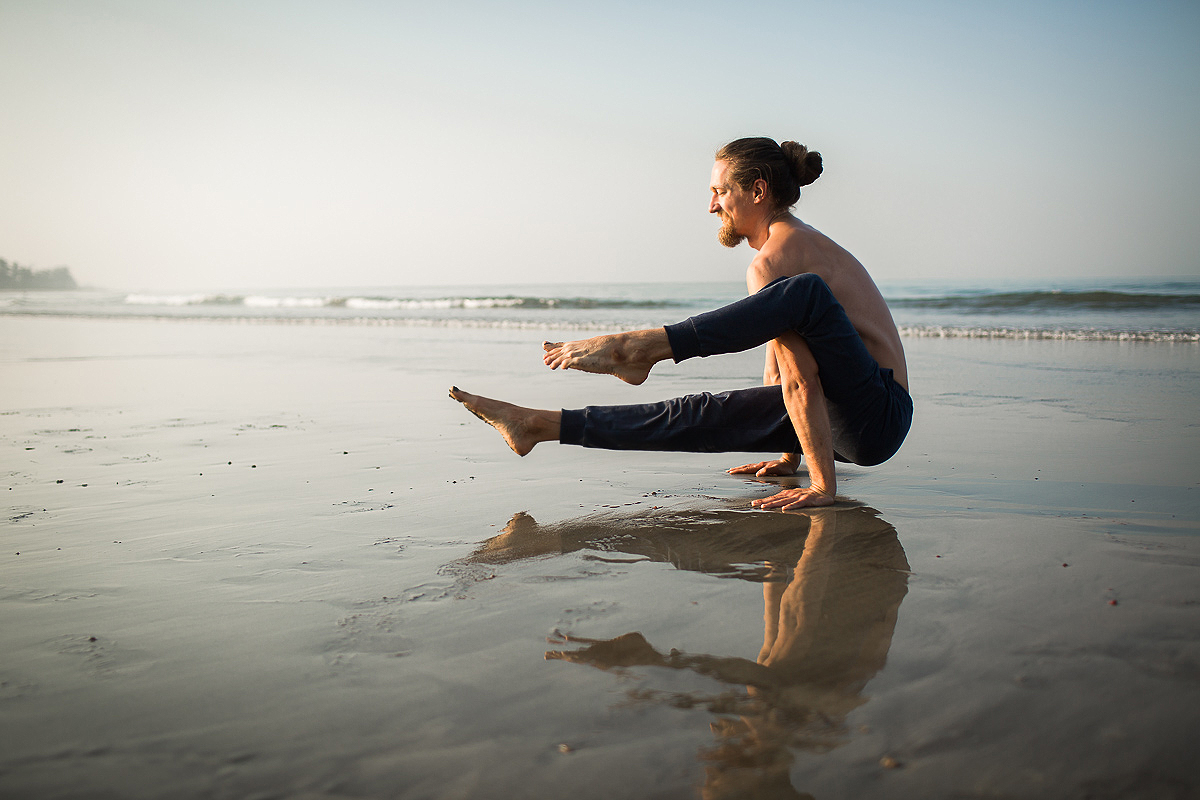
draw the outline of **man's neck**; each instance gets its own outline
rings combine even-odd
[[[778,225],[785,226],[795,219],[788,210],[783,209],[766,218],[753,234],[747,236],[747,242],[754,250],[761,250],[770,237],[773,228]]]

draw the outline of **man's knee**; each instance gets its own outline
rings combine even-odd
[[[815,305],[826,305],[838,302],[837,301],[827,283],[818,275],[814,273],[804,273],[785,279],[784,291],[796,302]]]

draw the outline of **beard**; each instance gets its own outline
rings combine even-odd
[[[735,230],[732,220],[722,215],[722,226],[718,232],[717,237],[720,244],[729,248],[733,248],[737,246],[746,239],[745,235],[739,233]]]

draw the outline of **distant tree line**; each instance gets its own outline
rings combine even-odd
[[[47,270],[36,270],[0,259],[0,290],[16,291],[25,290],[70,290],[78,288],[76,282],[70,273],[69,268],[65,266]]]

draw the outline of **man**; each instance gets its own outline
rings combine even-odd
[[[796,143],[752,138],[733,141],[717,152],[712,173],[710,209],[723,222],[717,238],[729,248],[745,240],[757,253],[747,271],[748,298],[674,325],[564,343],[544,343],[544,361],[549,367],[610,374],[635,385],[644,382],[655,363],[745,350],[768,343],[763,387],[713,394],[705,393],[653,404],[601,407],[559,412],[525,408],[451,389],[451,396],[500,431],[512,449],[523,457],[539,442],[552,441],[613,449],[677,450],[698,452],[784,450],[780,458],[731,468],[730,474],[789,475],[796,471],[801,453],[807,460],[810,484],[752,502],[755,507],[789,509],[833,504],[836,492],[835,459],[868,466],[883,462],[897,451],[911,424],[912,406],[902,342],[885,302],[864,267],[849,252],[790,213],[803,187],[822,174],[821,156]]]

